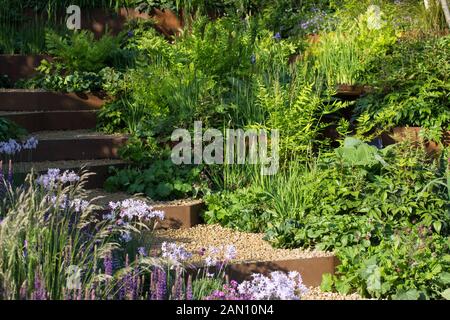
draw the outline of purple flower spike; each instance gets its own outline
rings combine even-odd
[[[192,283],[192,277],[189,275],[187,283],[186,292],[186,300],[193,300],[193,296]]]
[[[166,273],[165,271],[161,269],[157,269],[157,286],[156,290],[157,292],[156,296],[156,300],[164,300],[166,295],[167,285],[167,280]]]
[[[104,259],[104,264],[105,274],[111,276],[113,275],[113,267],[112,254],[113,253],[109,252]]]

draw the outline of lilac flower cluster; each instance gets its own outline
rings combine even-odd
[[[68,209],[72,209],[77,213],[83,212],[89,206],[89,202],[85,200],[77,198],[73,199],[74,200],[69,199],[67,195],[63,195],[62,197],[58,199],[58,197],[54,196],[48,196],[48,200],[53,206],[57,205],[57,204],[59,200],[59,207],[64,210]]]
[[[47,173],[42,175],[37,178],[36,182],[43,187],[48,190],[52,189],[60,183],[62,184],[78,182],[80,178],[77,174],[72,171],[65,170],[61,175],[60,169],[52,168],[48,169]]]
[[[235,246],[231,245],[223,246],[216,247],[210,246],[207,251],[204,247],[201,251],[201,255],[205,255],[208,250],[208,253],[204,259],[206,266],[210,267],[211,266],[215,266],[226,263],[236,258],[237,252]]]
[[[231,280],[229,284],[224,284],[222,290],[216,290],[210,295],[204,298],[206,300],[252,300],[252,296],[247,294],[241,294],[238,289],[238,284],[235,280]]]
[[[111,209],[111,213],[103,217],[106,219],[115,220],[118,216],[121,220],[125,220],[130,221],[134,219],[137,219],[141,221],[148,221],[156,218],[162,220],[163,220],[165,215],[163,211],[158,210],[154,210],[153,207],[144,202],[144,201],[132,199],[126,199],[126,200],[115,202],[109,202],[109,208]]]
[[[274,271],[267,277],[261,274],[252,274],[252,280],[242,282],[238,287],[239,294],[249,296],[255,300],[299,300],[301,296],[305,294],[308,290],[303,283],[301,276],[298,272],[290,272],[287,274],[280,271]]]
[[[163,257],[169,260],[172,264],[177,265],[178,265],[192,257],[192,253],[186,250],[184,246],[182,245],[178,245],[174,243],[163,242],[161,247],[162,253],[162,257]]]
[[[29,150],[36,149],[38,144],[38,139],[34,137],[30,137],[23,143],[22,148],[26,150]]]
[[[20,143],[13,139],[10,139],[7,141],[0,142],[0,153],[3,153],[9,155],[13,155],[20,152],[22,150],[31,150],[36,148],[38,144],[38,140],[34,137],[29,137],[25,142],[21,143]]]

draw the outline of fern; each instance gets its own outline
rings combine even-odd
[[[120,37],[114,37],[107,35],[96,41],[92,32],[88,31],[75,32],[69,36],[63,37],[51,31],[46,32],[46,43],[49,53],[55,57],[57,62],[62,65],[63,69],[68,72],[97,72],[104,68],[113,64],[114,60],[120,52]]]

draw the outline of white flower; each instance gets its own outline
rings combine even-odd
[[[150,220],[156,218],[163,220],[164,218],[164,212],[159,210],[153,210],[153,207],[144,202],[145,201],[131,199],[127,199],[120,202],[110,202],[109,206],[112,211],[118,211],[118,215],[123,219],[131,220],[135,218],[142,220]]]
[[[192,254],[186,250],[184,246],[182,245],[178,245],[174,243],[163,242],[161,246],[162,253],[162,257],[169,259],[172,263],[177,264],[178,264],[191,258]]]
[[[297,272],[290,272],[289,274],[279,271],[270,272],[269,278],[261,274],[252,274],[252,281],[245,281],[238,286],[238,291],[242,294],[249,295],[258,300],[298,300],[301,296],[307,292],[307,288],[303,285],[301,277]]]
[[[232,245],[228,245],[226,248],[225,252],[225,256],[226,260],[231,260],[235,258],[236,258],[237,254],[236,247]]]

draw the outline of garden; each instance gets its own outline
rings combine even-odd
[[[450,14],[448,0],[277,0],[77,0],[25,1],[3,0],[0,10],[0,300],[358,300],[362,299],[403,300],[450,300]]]

